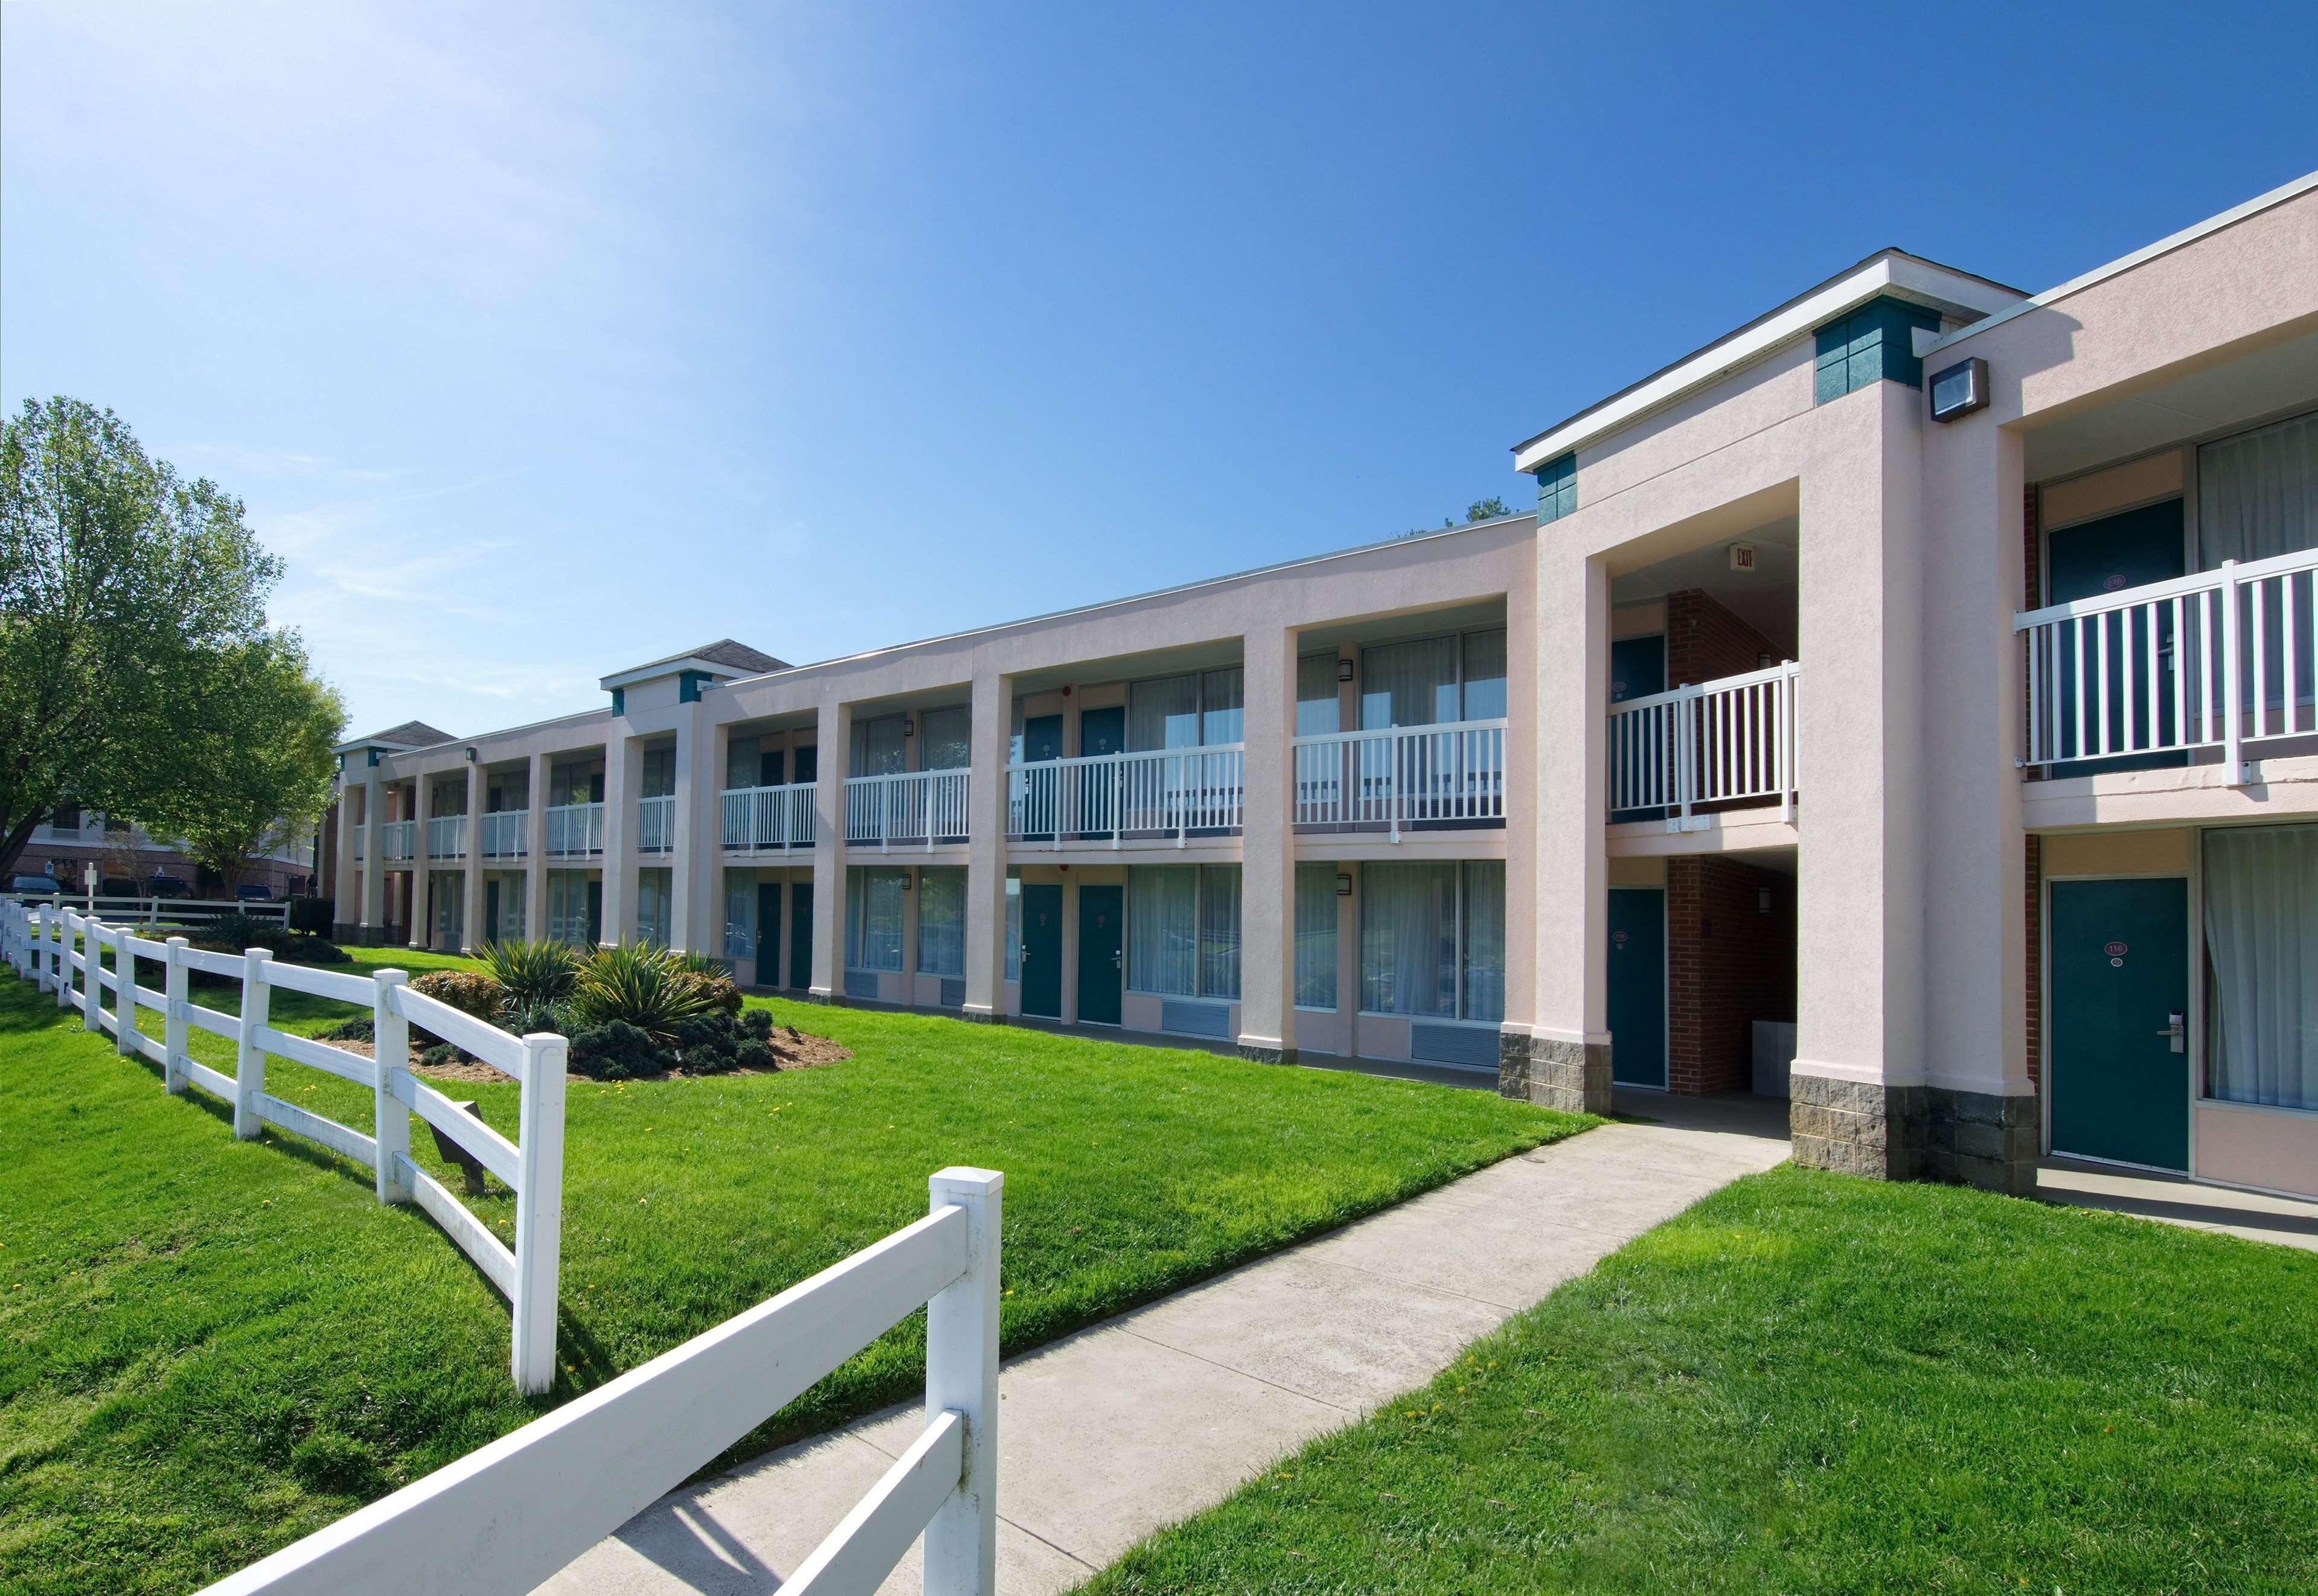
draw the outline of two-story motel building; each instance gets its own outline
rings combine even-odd
[[[1683,1092],[1786,1086],[1800,1161],[2025,1190],[2048,1151],[2297,1194],[2318,1189],[2318,175],[2038,295],[1888,249],[1517,447],[1538,510],[1012,623],[795,668],[729,641],[605,677],[606,708],[463,740],[417,723],[346,745],[335,870],[342,936],[451,947],[531,932],[587,942],[643,938],[729,958],[742,983],[806,996],[1205,1038],[1264,1060],[1328,1054],[1492,1071],[1504,1091],[1571,1108],[1605,1108],[1613,1083]]]

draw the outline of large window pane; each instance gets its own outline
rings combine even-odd
[[[955,706],[924,712],[920,719],[920,736],[921,740],[921,767],[928,770],[966,769],[970,762],[970,710],[965,706]]]
[[[2224,1100],[2318,1111],[2318,826],[2208,830],[2205,835],[2204,904],[2206,954],[2211,977],[2207,994],[2209,1096]]]
[[[1235,667],[1204,672],[1201,678],[1201,743],[1210,746],[1240,743],[1244,736],[1244,670]]]
[[[724,955],[732,958],[754,958],[757,937],[757,883],[754,870],[733,869],[724,872]]]
[[[1455,638],[1435,638],[1363,649],[1361,656],[1361,729],[1374,730],[1425,725],[1454,721],[1460,716],[1458,690],[1458,643]]]
[[[850,867],[848,872],[847,963],[849,969],[870,972],[898,972],[902,969],[906,872],[901,869]]]
[[[1131,683],[1128,689],[1128,748],[1138,751],[1197,746],[1199,742],[1198,677],[1187,675]]]
[[[1240,995],[1241,922],[1241,868],[1236,865],[1199,866],[1199,996],[1235,1000]]]
[[[1497,1022],[1504,1018],[1505,949],[1505,865],[1500,862],[1469,862],[1463,865],[1462,1009],[1460,1017],[1469,1020]]]
[[[855,722],[851,730],[851,776],[858,776],[900,773],[905,768],[904,739],[905,716],[891,715]]]
[[[726,789],[744,789],[757,785],[760,767],[760,740],[755,737],[733,737],[727,741]]]
[[[2201,568],[2216,569],[2224,560],[2254,560],[2318,546],[2318,412],[2206,444],[2198,450],[2198,540]]]
[[[1506,715],[1506,632],[1502,630],[1470,632],[1463,637],[1463,720],[1501,719]]]
[[[1298,695],[1296,735],[1313,736],[1334,733],[1341,730],[1336,656],[1331,653],[1300,655],[1298,663]]]
[[[667,946],[670,941],[672,872],[665,867],[639,870],[637,886],[637,940],[654,946]]]
[[[1191,865],[1134,866],[1128,870],[1128,985],[1132,990],[1154,994],[1189,997],[1194,995],[1196,935],[1197,871]]]
[[[1456,922],[1457,866],[1453,864],[1396,863],[1366,865],[1361,874],[1361,1008],[1370,1012],[1433,1018],[1454,1018],[1457,999]]]
[[[1295,876],[1295,1002],[1298,1007],[1332,1010],[1336,1007],[1339,901],[1335,892],[1336,866],[1325,863],[1298,865]]]
[[[921,973],[953,977],[964,976],[966,871],[957,867],[927,867],[920,872],[918,970]]]
[[[645,750],[642,762],[642,796],[647,798],[669,796],[674,794],[675,751],[672,746]]]

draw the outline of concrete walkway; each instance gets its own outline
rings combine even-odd
[[[2036,1196],[2046,1201],[2115,1211],[2191,1228],[2204,1229],[2318,1252],[2318,1201],[2195,1183],[2186,1178],[2054,1157],[2040,1163]]]
[[[1425,1382],[1470,1342],[1633,1238],[1738,1176],[1769,1168],[1787,1157],[1784,1103],[1651,1098],[1620,1104],[1660,1123],[1612,1125],[1504,1162],[1407,1203],[1011,1361],[1001,1373],[999,1578],[1006,1596],[1039,1596],[1073,1588],[1151,1531],[1217,1502],[1283,1453]],[[666,1497],[540,1588],[562,1595],[770,1592],[874,1483],[922,1427],[918,1408],[893,1410]],[[914,1551],[883,1589],[914,1593],[921,1583]]]

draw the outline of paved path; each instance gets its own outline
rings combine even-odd
[[[1657,1099],[1633,1107],[1685,1121],[1612,1125],[1504,1162],[1407,1203],[1011,1361],[1001,1374],[999,1585],[1006,1596],[1040,1596],[1073,1587],[1155,1529],[1215,1502],[1288,1449],[1353,1421],[1389,1397],[1425,1383],[1466,1345],[1631,1239],[1735,1178],[1785,1159],[1784,1107]],[[664,1498],[540,1588],[557,1596],[770,1592],[881,1475],[922,1427],[914,1407],[890,1411]],[[921,1588],[914,1551],[883,1589],[900,1594]]]
[[[2192,1228],[2204,1229],[2318,1252],[2318,1201],[2197,1184],[2182,1178],[2053,1157],[2040,1164],[2036,1196],[2044,1200],[2080,1206],[2103,1208]]]

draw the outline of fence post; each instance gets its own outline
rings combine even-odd
[[[31,973],[39,992],[48,992],[51,986],[47,960],[49,937],[49,911],[48,904],[41,904],[32,912],[35,929],[31,941]]]
[[[59,892],[52,897],[52,919],[56,935],[50,949],[51,986],[56,994],[57,1006],[60,1009],[68,1009],[70,1000],[70,973],[67,955],[71,930]]]
[[[524,1073],[520,1094],[517,1143],[519,1157],[515,1246],[516,1278],[512,1306],[512,1374],[519,1390],[527,1394],[545,1394],[554,1380],[567,1056],[567,1040],[550,1032],[524,1036]]]
[[[413,1192],[395,1162],[398,1156],[408,1159],[409,1148],[409,1111],[392,1091],[396,1073],[408,1070],[409,1022],[392,1006],[391,993],[409,981],[407,972],[387,968],[373,974],[374,1134],[376,1156],[374,1188],[378,1200],[384,1205],[411,1200]]]
[[[930,1419],[946,1410],[957,1411],[964,1421],[963,1470],[957,1487],[942,1503],[927,1527],[922,1547],[925,1596],[994,1596],[1002,1196],[1002,1174],[975,1168],[951,1167],[930,1177],[930,1211],[957,1205],[968,1219],[966,1269],[962,1276],[928,1302],[926,1412]]]
[[[187,1090],[188,1017],[190,968],[184,958],[190,944],[185,937],[168,937],[165,982],[164,1036],[164,1085],[168,1093],[182,1095]]]
[[[114,930],[116,1053],[123,1057],[134,1054],[139,1033],[135,973],[136,959],[130,946],[130,932],[124,926]]]
[[[2221,566],[2223,608],[2223,713],[2224,763],[2229,785],[2241,785],[2244,778],[2242,758],[2242,722],[2240,643],[2240,589],[2234,575],[2235,560],[2225,560]]]
[[[83,1007],[84,1028],[91,1032],[101,1032],[103,984],[102,971],[103,923],[92,913],[84,918],[82,943]]]
[[[262,1129],[257,1100],[265,1087],[265,1054],[257,1035],[268,1023],[270,998],[268,973],[269,950],[251,947],[243,953],[244,973],[237,1047],[234,1130],[237,1139],[256,1140]]]

